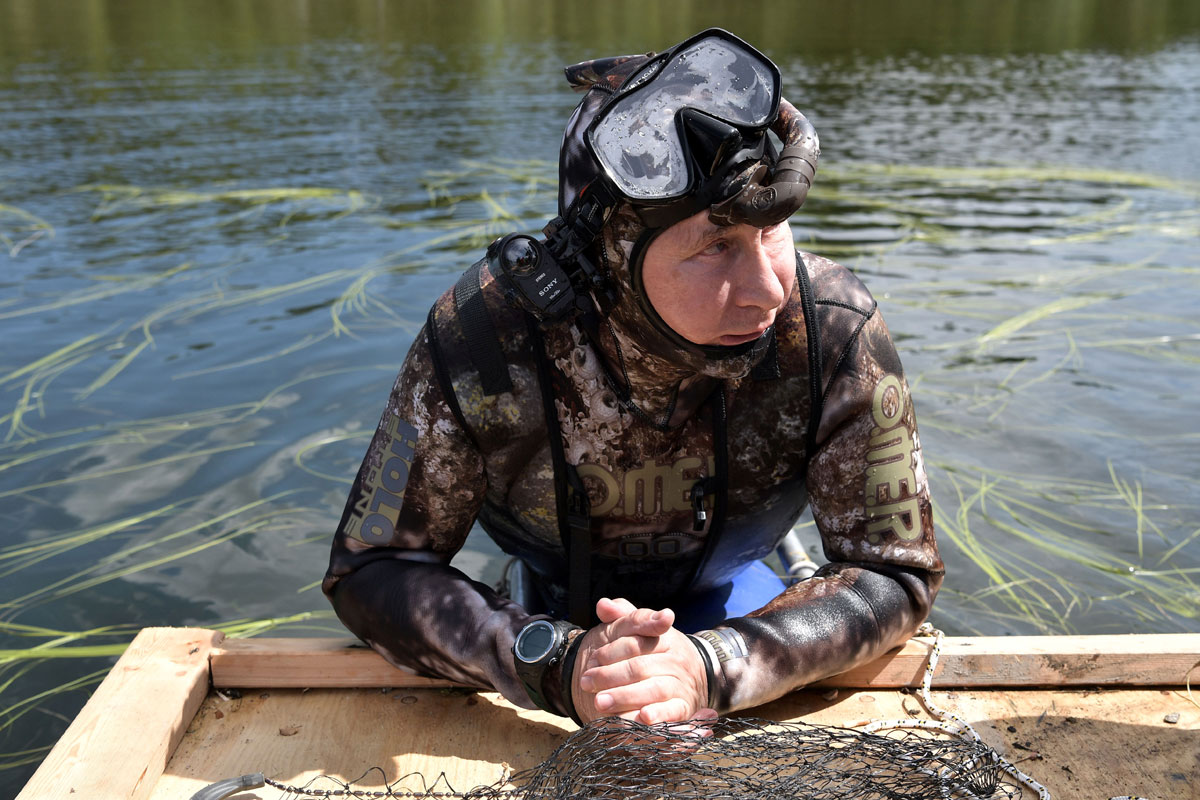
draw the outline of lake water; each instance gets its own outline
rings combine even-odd
[[[554,209],[555,149],[575,97],[561,78],[561,66],[586,58],[663,48],[711,24],[726,27],[763,49],[782,67],[786,95],[815,122],[823,149],[816,190],[792,225],[799,245],[853,266],[879,298],[913,384],[948,576],[932,619],[949,633],[1200,631],[1200,405],[1200,8],[1194,2],[956,2],[738,3],[611,3],[598,8],[525,2],[409,3],[0,1],[0,737],[0,797],[15,793],[134,630],[147,625],[193,625],[294,636],[340,631],[317,587],[346,491],[398,368],[431,303],[497,234],[538,228]],[[490,582],[502,561],[485,538],[474,536],[455,564]]]

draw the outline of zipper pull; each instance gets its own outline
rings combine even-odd
[[[693,512],[693,532],[699,532],[704,529],[707,518],[707,514],[704,506],[704,499],[707,493],[706,491],[709,478],[703,478],[696,481],[693,485],[690,491],[690,495]]]

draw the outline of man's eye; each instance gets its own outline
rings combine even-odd
[[[710,244],[701,251],[701,255],[718,255],[724,252],[728,248],[728,244],[721,239]]]

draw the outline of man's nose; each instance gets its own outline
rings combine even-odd
[[[784,301],[784,289],[775,270],[771,252],[764,244],[762,237],[758,236],[744,248],[742,262],[740,266],[736,290],[736,303],[741,306],[768,309],[778,308]]]

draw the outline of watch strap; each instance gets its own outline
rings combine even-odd
[[[517,657],[514,643],[514,659],[515,671],[527,694],[537,707],[554,714],[564,715],[561,684],[558,680],[546,681],[547,676],[552,673],[556,674],[570,643],[569,636],[571,632],[579,629],[571,623],[559,620],[549,621],[556,632],[557,643],[548,655],[536,662],[527,662]]]

